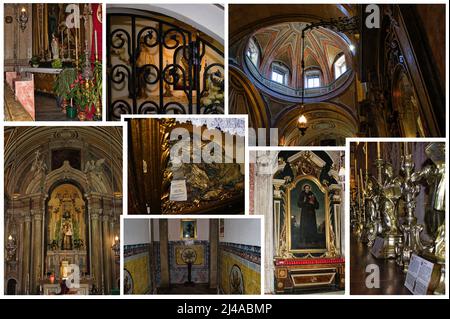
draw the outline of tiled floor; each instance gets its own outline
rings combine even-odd
[[[394,260],[386,259],[375,259],[370,252],[370,249],[366,245],[361,243],[352,235],[350,249],[350,294],[359,295],[409,295],[411,294],[408,289],[404,286],[405,275],[400,267],[396,264]],[[370,264],[375,264],[379,266],[380,274],[380,288],[367,288],[365,282],[367,275],[366,266]]]

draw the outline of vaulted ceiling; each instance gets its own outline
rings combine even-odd
[[[286,22],[267,27],[260,29],[253,34],[253,37],[257,42],[261,50],[261,54],[259,68],[261,74],[270,79],[271,66],[272,62],[277,61],[284,63],[292,73],[291,81],[289,82],[289,86],[296,88],[301,86],[301,77],[302,31],[308,24],[304,22]],[[347,57],[351,56],[348,49],[348,45],[341,36],[332,31],[325,28],[318,28],[305,32],[305,68],[313,67],[320,68],[322,71],[324,84],[330,83],[333,79],[332,73],[331,69],[337,55],[343,52]]]
[[[40,152],[42,158],[50,171],[52,158],[52,150],[63,149],[77,149],[81,151],[81,170],[85,169],[86,161],[93,160],[105,159],[105,165],[108,172],[113,172],[114,189],[122,191],[122,147],[123,143],[122,139],[122,126],[104,126],[100,127],[84,126],[68,126],[64,127],[60,126],[37,126],[31,127],[21,126],[19,127],[6,127],[4,133],[5,147],[4,158],[5,180],[5,193],[10,194],[14,193],[13,189],[20,188],[30,175],[34,174],[31,168],[36,158],[36,151]]]

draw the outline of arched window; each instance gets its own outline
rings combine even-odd
[[[249,42],[246,54],[247,56],[254,65],[254,66],[258,67],[259,61],[259,56],[260,56],[259,52],[259,48],[254,38],[251,38]]]
[[[338,55],[334,63],[334,67],[335,79],[339,78],[342,74],[346,72],[347,70],[345,55],[342,53],[339,55]]]
[[[281,84],[287,85],[288,81],[289,73],[289,69],[287,66],[282,63],[278,62],[273,62],[272,65],[271,77],[272,81],[274,81]]]
[[[314,69],[309,69],[305,70],[305,88],[316,88],[321,86],[321,73],[320,69],[318,69],[312,68]]]

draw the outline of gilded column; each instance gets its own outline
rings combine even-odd
[[[94,277],[94,283],[97,289],[101,289],[102,285],[101,284],[102,277],[101,260],[101,256],[100,251],[101,241],[100,232],[101,230],[99,224],[99,216],[101,212],[101,209],[95,209],[90,213],[91,231],[91,250],[92,248],[91,257],[92,257],[91,262],[92,268],[91,273]]]
[[[29,294],[30,290],[30,252],[31,230],[31,217],[29,213],[25,213],[24,217],[23,240],[23,246],[22,269],[22,294]]]
[[[111,250],[113,240],[110,234],[109,227],[109,223],[110,215],[104,214],[102,219],[103,233],[103,253],[104,285],[104,294],[110,294],[111,288]]]
[[[42,212],[38,211],[39,210],[35,210],[31,212],[33,216],[32,222],[33,232],[33,243],[32,241],[33,249],[32,275],[31,288],[31,294],[38,294],[39,292],[40,277],[42,272],[42,217]]]
[[[116,258],[116,256],[112,254],[112,258],[110,260],[111,273],[110,274],[111,284],[111,288],[117,289],[121,288],[117,285],[118,280],[120,277],[120,258]],[[115,216],[111,216],[109,220],[109,229],[111,237],[112,238],[116,237],[114,236],[119,236],[120,239],[120,235],[119,231],[116,231],[116,227]]]

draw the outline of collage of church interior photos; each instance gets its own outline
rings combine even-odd
[[[3,161],[1,242],[3,251],[3,298],[13,295],[132,295],[139,299],[148,295],[189,296],[199,295],[304,296],[347,298],[355,296],[420,295],[448,297],[448,232],[448,171],[448,90],[447,4],[382,3],[278,4],[137,2],[133,5],[112,0],[95,3],[2,3],[1,61],[3,104],[0,108]]]

